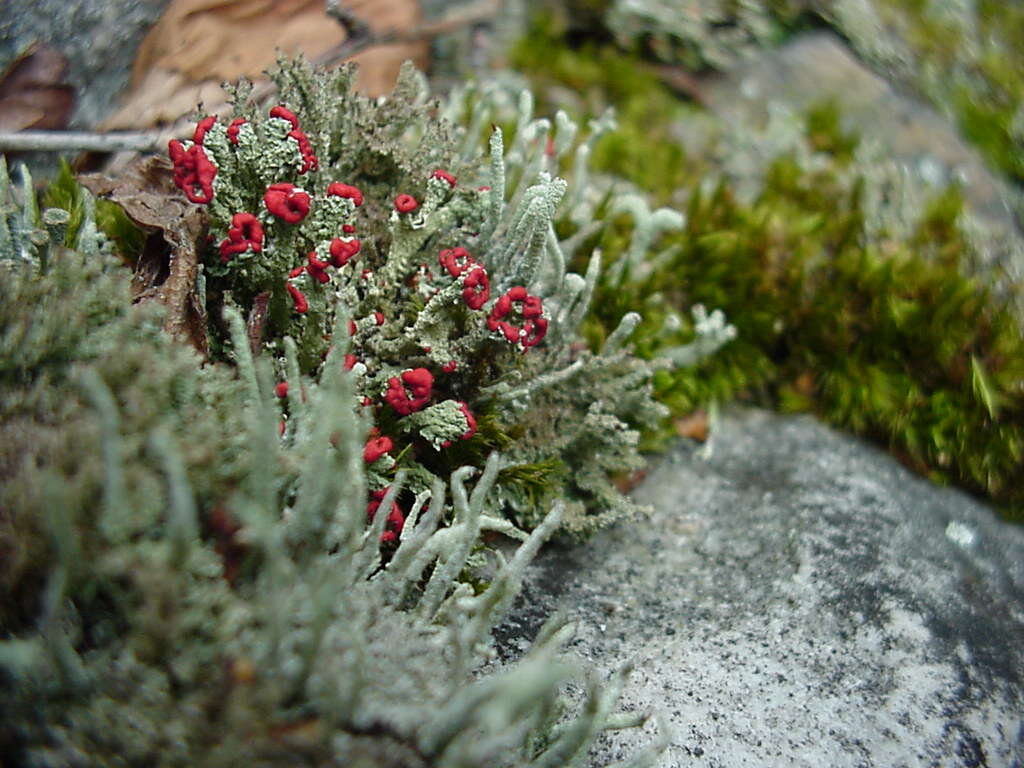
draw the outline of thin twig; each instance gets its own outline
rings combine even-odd
[[[22,152],[27,151],[57,152],[66,151],[86,151],[110,153],[124,151],[155,151],[159,145],[161,134],[156,132],[130,133],[103,133],[52,131],[21,131],[14,133],[0,133],[0,151]]]

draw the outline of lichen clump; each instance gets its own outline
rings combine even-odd
[[[481,467],[491,450],[501,449],[506,459],[489,506],[493,518],[507,518],[520,530],[530,530],[554,498],[567,498],[566,530],[581,532],[636,510],[616,488],[612,476],[641,466],[637,450],[641,431],[654,429],[664,414],[650,396],[654,365],[636,359],[623,342],[596,354],[578,343],[577,329],[586,312],[600,264],[596,254],[586,277],[573,273],[551,222],[582,194],[553,173],[578,142],[576,125],[564,119],[553,132],[547,120],[523,119],[516,145],[506,154],[502,130],[495,128],[482,158],[468,135],[462,153],[440,138],[433,154],[445,162],[432,167],[406,154],[410,134],[427,128],[406,116],[399,142],[371,147],[349,133],[349,125],[371,114],[387,125],[386,108],[351,95],[331,109],[300,110],[298,104],[322,104],[339,86],[316,79],[296,65],[285,64],[281,75],[283,103],[259,113],[236,94],[235,119],[201,118],[191,142],[170,142],[176,185],[194,202],[207,207],[212,239],[203,264],[207,300],[215,317],[217,306],[239,306],[255,330],[254,349],[272,357],[283,394],[282,440],[299,439],[291,419],[301,407],[304,382],[324,376],[324,356],[338,326],[348,335],[344,367],[355,376],[354,406],[372,419],[374,432],[366,453],[370,491],[384,492],[400,469],[408,474],[399,509],[406,510],[411,497],[465,464]],[[411,71],[400,85],[414,103],[424,98]],[[224,327],[213,327],[213,348],[228,351]],[[368,173],[367,167],[386,167],[388,174]],[[489,109],[486,94],[473,110]]]
[[[615,486],[615,474],[640,465],[638,437],[665,413],[650,397],[657,364],[636,359],[628,344],[640,318],[632,313],[592,352],[577,334],[600,276],[600,255],[559,239],[552,222],[561,210],[579,221],[592,217],[606,191],[586,185],[585,161],[591,143],[565,115],[535,121],[529,94],[474,93],[443,106],[428,100],[417,74],[407,69],[390,99],[369,101],[351,93],[352,68],[323,76],[300,62],[284,62],[276,78],[281,102],[268,110],[250,103],[246,86],[236,87],[231,120],[203,116],[190,140],[170,144],[174,180],[184,197],[207,212],[209,235],[188,301],[208,323],[191,351],[161,332],[161,310],[153,301],[131,306],[128,274],[96,226],[90,194],[71,195],[80,221],[73,237],[65,210],[37,210],[29,181],[16,196],[0,167],[0,304],[2,463],[0,663],[0,752],[25,765],[107,764],[220,765],[471,766],[577,766],[602,728],[640,725],[647,716],[613,713],[626,668],[604,682],[589,674],[578,712],[560,693],[578,673],[555,657],[570,631],[555,618],[515,667],[485,675],[493,627],[510,605],[529,559],[556,530],[584,531],[635,511]],[[517,127],[508,150],[499,129],[478,150],[482,121],[511,105]],[[484,544],[499,533],[522,541],[510,558]],[[658,235],[643,208],[631,204],[645,233],[634,250]],[[577,185],[554,174],[572,154]],[[665,739],[626,765],[650,765]],[[438,116],[470,113],[468,131]],[[571,258],[585,259],[583,274],[569,269]]]

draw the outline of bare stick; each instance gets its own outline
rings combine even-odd
[[[140,133],[103,133],[48,131],[23,131],[14,133],[0,133],[0,151],[38,151],[49,152],[72,151],[89,151],[110,153],[124,151],[153,151],[157,149],[162,134],[154,132]]]

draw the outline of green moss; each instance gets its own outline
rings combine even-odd
[[[955,483],[999,501],[1011,518],[1024,519],[1024,490],[1012,481],[1024,472],[1024,338],[1009,306],[977,280],[966,276],[973,254],[956,223],[963,203],[953,187],[932,199],[913,231],[901,240],[875,230],[864,211],[862,187],[846,171],[857,147],[857,137],[842,133],[836,104],[818,105],[805,117],[808,144],[832,163],[810,172],[791,157],[777,158],[766,173],[760,194],[750,203],[739,200],[728,182],[707,188],[712,161],[694,156],[681,163],[664,162],[647,174],[632,158],[664,155],[681,113],[674,96],[639,61],[608,46],[574,49],[547,38],[543,46],[545,61],[561,63],[543,68],[523,54],[518,60],[543,88],[570,70],[563,83],[606,98],[588,96],[587,107],[594,112],[608,102],[619,108],[620,128],[604,145],[621,151],[594,154],[596,169],[624,176],[663,200],[686,199],[687,227],[659,241],[665,256],[641,279],[601,285],[584,335],[595,349],[628,310],[642,311],[644,322],[633,337],[640,355],[649,357],[692,338],[692,326],[684,318],[676,331],[665,333],[665,320],[696,303],[723,310],[739,337],[696,368],[660,373],[655,377],[656,394],[678,417],[707,404],[741,398],[785,410],[814,412],[832,424],[878,440],[908,464],[939,481]],[[594,241],[611,261],[627,250],[632,232],[628,218],[611,219]],[[648,435],[645,445],[655,445],[672,431],[667,424],[659,435]],[[669,105],[649,112],[632,105],[644,103]],[[572,233],[571,224],[562,221],[561,235]]]
[[[539,16],[528,36],[520,40],[510,53],[511,65],[528,75],[538,87],[540,111],[551,112],[559,106],[543,96],[553,84],[567,87],[580,97],[582,110],[590,117],[597,117],[608,104],[614,104],[619,128],[599,140],[593,150],[592,163],[594,168],[625,179],[645,189],[657,204],[668,202],[695,174],[694,161],[670,129],[674,122],[695,112],[695,108],[680,101],[662,81],[653,67],[634,56],[624,54],[609,43],[585,42],[578,49],[565,46],[566,21],[553,14]]]
[[[723,309],[740,338],[699,368],[661,377],[658,394],[679,414],[718,398],[747,395],[787,410],[812,410],[831,423],[878,439],[916,468],[940,480],[953,481],[1005,503],[1013,516],[1024,510],[1024,495],[1011,479],[1020,475],[1024,453],[1024,395],[1018,386],[1024,373],[1024,341],[1013,313],[976,280],[963,276],[963,244],[941,225],[940,214],[956,203],[955,194],[944,195],[907,242],[869,240],[857,190],[841,197],[828,174],[808,173],[785,157],[772,167],[760,197],[750,206],[739,203],[723,188],[710,198],[694,193],[687,230],[667,243],[679,252],[620,302],[640,301],[669,287],[674,304],[702,303]],[[654,355],[663,343],[648,329],[642,351]],[[610,326],[617,317],[601,317]]]
[[[68,163],[62,159],[58,173],[48,185],[42,199],[43,206],[68,210],[70,217],[65,238],[65,246],[75,248],[86,211],[86,192],[77,181]],[[128,263],[133,263],[142,251],[145,239],[144,233],[134,225],[120,206],[110,201],[100,199],[95,201],[95,221],[98,230],[111,240],[118,254]]]

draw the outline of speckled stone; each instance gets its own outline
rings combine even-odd
[[[671,744],[658,766],[770,766],[892,768],[903,766],[1024,766],[1024,530],[1000,522],[989,507],[957,491],[935,487],[878,450],[809,419],[746,411],[729,415],[719,427],[710,459],[683,445],[654,468],[634,496],[655,508],[651,519],[606,531],[584,546],[546,551],[535,563],[515,612],[496,632],[503,655],[513,658],[552,612],[566,611],[580,627],[569,652],[605,673],[630,660],[637,665],[621,702],[627,709],[661,709],[671,724]],[[591,765],[607,765],[650,739],[650,734],[627,731],[606,736]]]
[[[120,94],[128,83],[136,51],[146,32],[158,19],[169,0],[33,0],[29,2],[11,0],[0,4],[0,71],[6,68],[17,55],[33,42],[51,45],[68,58],[68,81],[75,89],[77,101],[72,123],[79,127],[91,127],[109,116]]]

